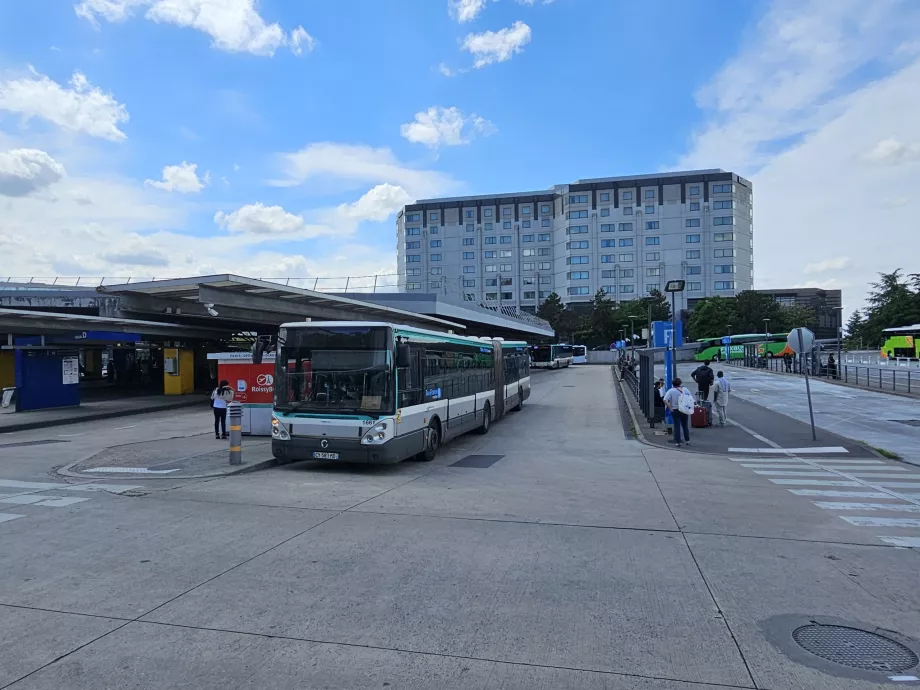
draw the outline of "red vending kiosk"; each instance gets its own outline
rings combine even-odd
[[[275,353],[266,353],[261,364],[252,364],[252,354],[248,352],[208,353],[208,360],[216,360],[218,367],[218,380],[227,380],[234,391],[234,401],[242,404],[242,433],[248,435],[271,436],[271,417],[274,394],[274,375]]]

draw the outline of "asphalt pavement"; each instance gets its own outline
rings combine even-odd
[[[281,688],[439,688],[661,690],[748,688],[831,690],[893,687],[892,676],[920,675],[916,664],[904,667],[920,638],[920,549],[920,492],[901,465],[877,458],[718,456],[653,447],[624,438],[610,367],[580,367],[534,375],[534,396],[483,436],[467,435],[451,443],[432,464],[409,462],[390,467],[355,467],[306,462],[242,475],[205,479],[62,481],[49,470],[124,441],[144,442],[194,433],[201,417],[161,413],[121,431],[104,421],[88,423],[62,444],[0,446],[0,516],[0,551],[0,689]],[[853,668],[804,651],[792,638],[833,625],[867,635],[882,632],[874,648],[887,650],[882,671]],[[452,466],[470,454],[498,456],[489,467]],[[35,431],[3,436],[4,443],[42,440]]]

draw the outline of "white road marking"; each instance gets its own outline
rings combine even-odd
[[[814,458],[809,460],[811,462],[823,465],[827,464],[840,465],[884,465],[884,462],[879,460],[865,459],[824,458]]]
[[[897,504],[871,503],[824,502],[814,502],[814,505],[829,510],[841,510],[886,511],[901,512],[920,513],[920,506]]]
[[[861,486],[861,482],[845,480],[828,480],[806,479],[777,479],[771,478],[770,481],[776,484],[785,485],[803,485],[835,487],[856,487]]]
[[[754,470],[754,473],[759,475],[774,476],[789,476],[793,477],[797,476],[802,477],[832,477],[837,476],[825,471],[806,471],[784,470],[772,470]]]
[[[861,465],[855,466],[839,465],[833,465],[821,464],[820,466],[825,469],[834,470],[839,470],[856,474],[863,471],[886,472],[906,472],[906,469],[897,467]]]
[[[24,494],[26,495],[12,496],[4,499],[0,499],[0,503],[18,505],[27,505],[36,503],[55,497],[39,494]]]
[[[874,484],[881,488],[890,488],[894,489],[903,488],[920,488],[920,483],[912,482],[894,482],[874,480],[873,484]],[[916,503],[920,506],[920,501],[911,501]],[[905,494],[902,496],[909,496],[911,495]]]
[[[768,453],[773,454],[778,452],[794,454],[798,455],[803,454],[817,454],[840,453],[846,454],[850,452],[845,448],[839,446],[831,447],[797,448],[783,448],[779,446],[773,446],[770,448],[728,448],[728,453]]]
[[[129,429],[134,428],[138,426],[138,424],[135,424],[131,425],[114,428],[113,431]]]
[[[810,466],[803,463],[795,464],[777,464],[745,463],[740,466],[747,468],[768,469],[776,470],[801,469],[808,469]]]
[[[15,514],[0,513],[0,523],[1,523],[19,518],[24,517],[23,515]]]
[[[146,474],[168,474],[179,470],[179,468],[162,470],[154,470],[146,468],[130,467],[101,467],[96,469],[84,470],[81,471],[85,473],[123,473]]]
[[[906,518],[891,518],[875,517],[853,516],[838,516],[842,519],[856,526],[873,527],[920,527],[920,519]]]
[[[920,479],[920,474],[890,474],[880,473],[876,470],[869,472],[870,471],[852,470],[847,470],[848,472],[856,477],[865,478],[872,478],[895,479],[899,480],[904,479],[913,480]]]
[[[52,498],[38,503],[35,505],[50,507],[64,507],[78,503],[84,502],[90,500],[89,498],[75,497],[60,497],[58,498]]]
[[[883,536],[878,538],[887,543],[897,546],[913,548],[920,548],[920,537],[885,537]]]
[[[790,493],[803,496],[814,496],[844,498],[871,498],[875,499],[884,498],[892,498],[891,494],[879,492],[853,491],[831,490],[805,489],[789,489]]]
[[[896,682],[901,682],[920,681],[920,677],[909,675],[898,675],[894,676],[889,676],[889,680]]]
[[[134,489],[143,488],[139,485],[123,485],[92,483],[82,484],[51,483],[49,482],[29,482],[13,480],[0,479],[0,487],[11,489],[18,489],[23,491],[34,490],[56,490],[79,491],[105,491],[118,494],[126,492]]]

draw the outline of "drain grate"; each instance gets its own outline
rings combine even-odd
[[[911,669],[920,664],[920,659],[912,650],[898,642],[882,635],[850,627],[837,625],[822,625],[814,623],[796,628],[791,636],[799,646],[811,653],[826,660],[849,667],[863,670],[890,673],[898,673]]]
[[[504,457],[503,455],[469,455],[458,461],[449,465],[453,467],[478,468],[486,468],[490,467]]]
[[[908,419],[906,420],[889,420],[891,421],[911,426],[920,427],[920,420],[916,419]]]

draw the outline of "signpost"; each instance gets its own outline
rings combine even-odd
[[[669,389],[676,377],[676,348],[677,340],[676,311],[676,293],[681,292],[685,289],[685,280],[670,280],[665,285],[665,293],[671,293],[671,326],[669,347],[665,354],[666,371],[670,379],[666,382]],[[669,411],[666,411],[666,418],[669,423],[673,423],[671,416]]]
[[[803,358],[814,349],[815,337],[813,332],[806,328],[801,327],[792,330],[788,335],[787,340],[788,346],[801,357]],[[811,426],[813,440],[816,441],[816,436],[808,370],[807,363],[803,367],[805,379]]]
[[[723,336],[721,340],[722,344],[725,345],[725,360],[727,364],[730,359],[730,354],[731,336]]]

